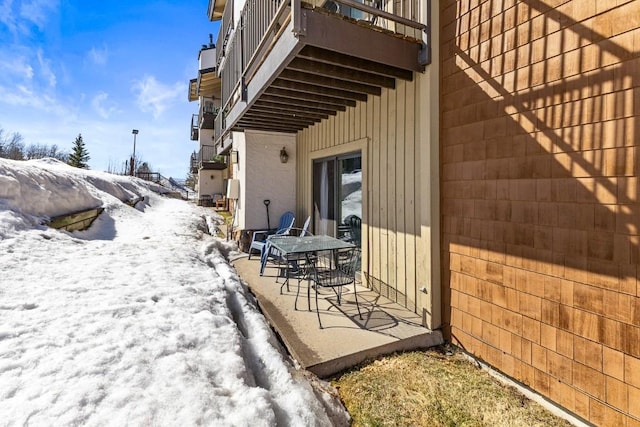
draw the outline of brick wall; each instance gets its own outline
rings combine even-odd
[[[640,252],[639,158],[640,124],[640,1],[588,0],[450,0],[441,2],[441,147],[444,310],[451,340],[510,376],[526,384],[580,416],[599,425],[640,425],[640,287],[638,283]]]

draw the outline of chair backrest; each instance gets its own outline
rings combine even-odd
[[[360,248],[355,247],[347,249],[342,249],[337,251],[332,254],[333,259],[329,262],[325,264],[323,261],[319,261],[310,254],[307,254],[307,258],[310,268],[310,278],[320,286],[327,287],[344,286],[354,282],[356,273],[358,271],[360,258]]]
[[[338,263],[339,267],[346,275],[355,277],[355,274],[358,269],[358,264],[360,259],[361,253],[361,249],[358,247],[345,250],[341,252],[341,259]]]
[[[361,225],[362,221],[361,218],[353,214],[349,219],[349,229],[351,238],[353,243],[357,246],[361,246]]]
[[[280,218],[277,229],[276,234],[286,235],[289,234],[290,230],[293,225],[295,221],[295,216],[292,211],[288,211],[283,214]]]
[[[311,233],[309,233],[309,229],[311,218],[311,216],[308,216],[303,226],[300,236],[304,236]]]

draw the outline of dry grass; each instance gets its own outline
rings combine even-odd
[[[555,416],[536,403],[529,400],[513,388],[504,386],[486,372],[475,366],[459,353],[448,356],[437,350],[411,352],[389,356],[375,361],[343,374],[333,382],[353,419],[353,426],[571,426],[568,422]]]

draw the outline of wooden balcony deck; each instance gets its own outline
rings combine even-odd
[[[355,105],[357,101],[366,101],[369,95],[379,96],[382,90],[395,88],[397,79],[412,80],[414,72],[421,72],[425,66],[421,62],[427,48],[421,39],[413,38],[330,12],[321,7],[314,7],[298,0],[276,17],[268,31],[263,35],[255,51],[239,55],[240,46],[236,38],[230,42],[229,55],[223,67],[223,103],[225,110],[225,130],[243,131],[249,129],[294,133],[313,125]],[[236,57],[252,57],[246,65],[238,65]],[[249,40],[257,37],[249,33]]]

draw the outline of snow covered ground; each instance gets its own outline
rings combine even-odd
[[[155,194],[153,185],[137,179],[72,168],[53,160],[18,162],[0,159],[0,426],[27,425],[265,425],[347,425],[348,416],[329,386],[295,369],[225,256],[235,248],[204,233],[203,216],[214,213],[187,202],[165,198]],[[40,225],[49,217],[101,206],[106,209],[88,231],[68,233]],[[121,201],[145,195],[135,210]],[[209,218],[210,224],[220,218]]]

